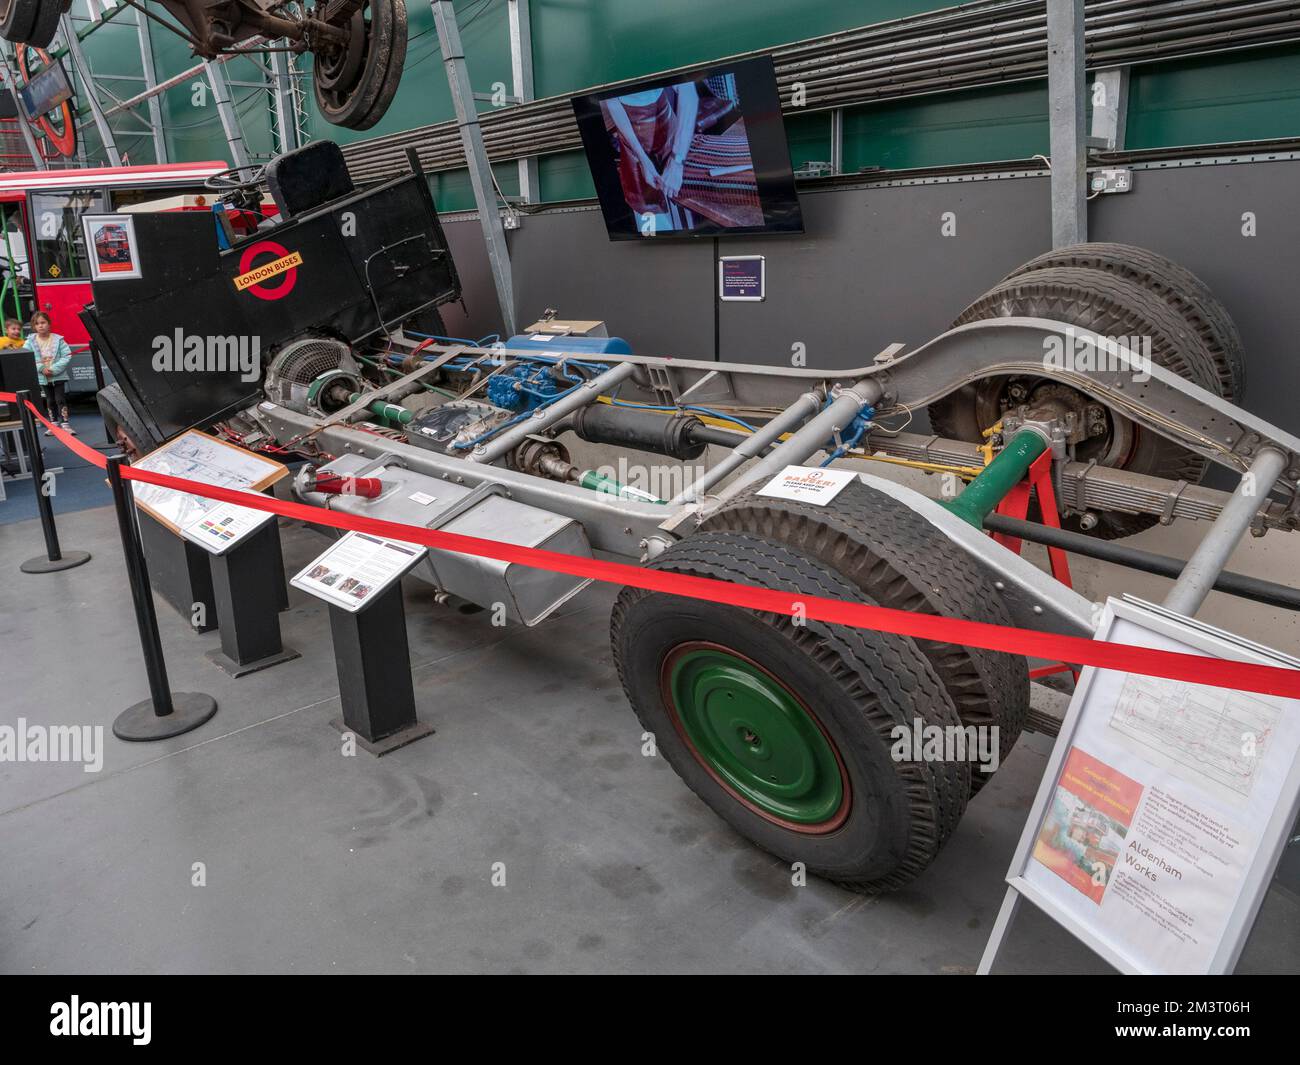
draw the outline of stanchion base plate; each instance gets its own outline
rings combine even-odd
[[[433,726],[417,721],[382,739],[374,742],[368,740],[345,723],[342,718],[330,720],[330,725],[343,734],[352,734],[361,748],[374,755],[380,757],[434,733]]]
[[[88,562],[91,558],[91,553],[83,551],[69,551],[64,553],[58,561],[52,561],[43,556],[27,560],[20,565],[20,570],[25,573],[34,574],[55,572],[76,567]]]
[[[152,699],[146,699],[126,709],[114,721],[112,729],[115,736],[125,741],[151,741],[169,738],[195,729],[213,717],[217,709],[216,701],[208,694],[189,692],[172,692],[173,713],[161,717],[155,714]]]
[[[242,664],[229,657],[219,648],[205,653],[205,657],[231,676],[237,678],[301,657],[300,653],[288,647],[283,647],[279,652]]]

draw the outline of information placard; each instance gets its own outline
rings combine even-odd
[[[274,519],[274,513],[252,509],[227,502],[217,502],[216,506],[201,514],[180,530],[183,536],[213,554],[220,555],[225,553]]]
[[[288,469],[282,464],[196,430],[191,430],[176,437],[132,464],[137,468],[234,490],[263,491],[287,475]],[[132,488],[136,504],[179,535],[214,509],[225,505],[219,501],[134,480]]]
[[[759,302],[764,300],[766,295],[765,257],[761,255],[725,256],[719,259],[719,298],[723,301]]]
[[[785,468],[757,491],[756,495],[806,502],[820,506],[828,504],[849,483],[857,478],[858,474],[851,470],[790,465]]]
[[[291,584],[317,597],[351,612],[356,612],[370,603],[423,559],[427,552],[425,547],[350,531],[291,579]]]
[[[1007,878],[1011,890],[1033,902],[1116,967],[1129,973],[1196,974],[1232,971],[1300,807],[1300,701],[1091,667],[1084,669]],[[1128,599],[1108,601],[1096,637],[1109,642],[1300,669],[1299,661],[1161,608]],[[987,969],[1010,915],[1005,905],[984,960]]]

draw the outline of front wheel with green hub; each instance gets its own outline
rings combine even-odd
[[[959,726],[957,707],[931,665],[910,638],[770,614],[628,588],[619,595],[612,616],[612,646],[623,686],[644,728],[655,735],[657,749],[692,790],[745,837],[788,862],[803,862],[807,871],[867,893],[893,889],[912,879],[932,861],[964,811],[970,785],[970,763],[896,759],[898,728]],[[837,599],[874,603],[869,596],[816,558],[769,539],[741,532],[702,532],[672,546],[653,562],[654,568]]]
[[[719,643],[685,640],[666,654],[660,673],[660,695],[679,737],[722,788],[754,813],[791,831],[817,834],[833,831],[843,823],[851,806],[851,786],[838,749],[813,712],[784,683],[753,660]]]

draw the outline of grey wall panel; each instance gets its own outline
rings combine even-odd
[[[441,308],[442,319],[449,335],[475,339],[502,331],[502,321],[493,285],[485,244],[479,222],[475,220],[444,221],[443,226],[462,284],[462,304],[451,304]]]
[[[721,305],[720,352],[724,360],[788,365],[793,343],[804,343],[808,366],[840,369],[867,364],[882,347],[897,341],[915,347],[943,331],[969,302],[1010,270],[1051,244],[1046,179],[1029,178],[818,193],[802,196],[806,233],[798,238],[766,238],[719,242],[721,254],[763,254],[766,258],[768,299],[761,303],[728,302]],[[945,216],[954,228],[954,235],[944,236]]]
[[[552,307],[565,319],[607,319],[610,334],[625,337],[637,353],[713,357],[712,241],[610,242],[599,210],[581,210],[526,216],[520,229],[510,234],[518,324],[522,328]]]
[[[1091,232],[1093,239],[1141,244],[1178,262],[1200,277],[1226,306],[1242,335],[1246,354],[1247,384],[1242,406],[1294,433],[1300,432],[1300,245],[1300,161],[1294,160],[1136,171],[1133,193],[1104,197],[1092,203]],[[1254,214],[1256,236],[1243,235],[1244,213]]]

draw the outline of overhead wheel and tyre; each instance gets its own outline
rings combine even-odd
[[[935,858],[964,811],[971,784],[968,761],[895,759],[893,728],[958,727],[958,711],[930,663],[911,638],[742,609],[626,587],[616,601],[611,620],[612,649],[623,687],[643,727],[655,735],[657,749],[694,792],[743,836],[786,861],[804,863],[806,871],[871,894],[896,888],[913,879]],[[815,557],[757,535],[738,532],[700,532],[668,548],[651,565],[656,569],[864,603],[872,599]]]
[[[1036,257],[1007,275],[1014,278],[1038,270],[1060,267],[1100,270],[1132,281],[1163,298],[1201,337],[1210,355],[1221,384],[1219,395],[1239,404],[1245,392],[1246,373],[1243,344],[1238,329],[1227,310],[1206,284],[1188,269],[1148,249],[1119,243],[1091,242],[1062,247]]]
[[[157,447],[159,442],[130,405],[120,385],[113,382],[97,392],[96,401],[111,437],[128,460],[134,462]]]
[[[39,48],[45,48],[50,44],[58,28],[60,16],[70,8],[64,0],[0,0],[0,36],[9,42],[27,44]]]
[[[15,43],[26,43],[29,39],[41,6],[41,0],[0,0],[0,35],[7,41]]]
[[[369,129],[383,117],[397,92],[406,56],[408,33],[405,0],[366,0],[347,22],[348,40],[344,45],[329,48],[321,47],[314,52],[313,90],[316,102],[324,118],[332,124],[356,130]]]
[[[1006,317],[1047,318],[1110,337],[1149,339],[1152,362],[1221,397],[1232,381],[1221,372],[1224,356],[1167,298],[1118,272],[1089,268],[1052,266],[1009,276],[969,306],[953,325]],[[1205,473],[1206,461],[1193,452],[1102,407],[1077,390],[1046,377],[993,376],[965,386],[928,407],[932,428],[939,436],[982,443],[982,432],[1016,407],[1048,404],[1076,410],[1080,418],[1097,426],[1095,434],[1074,446],[1076,460],[1168,479],[1198,483]],[[1130,535],[1156,524],[1155,516],[1102,510],[1095,525],[1086,529],[1077,514],[1062,519],[1063,527],[1108,539]]]
[[[752,488],[706,519],[701,529],[753,533],[819,559],[881,606],[1009,626],[1013,621],[988,572],[972,556],[954,548],[929,522],[889,495],[856,480],[845,486],[828,506],[759,496]],[[1029,710],[1029,676],[1025,657],[933,641],[916,642],[953,702],[963,726],[997,730],[999,764],[1007,757],[1025,725]],[[991,778],[992,773],[975,766],[971,775],[972,795]]]

